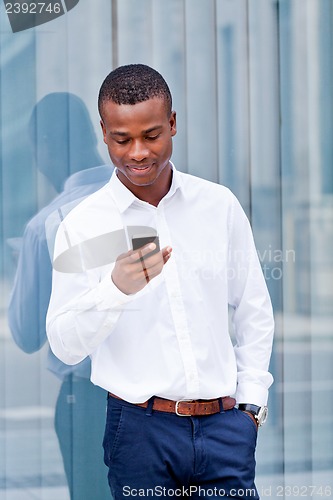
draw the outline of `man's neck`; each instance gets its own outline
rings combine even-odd
[[[142,186],[138,186],[131,184],[129,184],[127,178],[117,171],[117,175],[119,179],[137,198],[150,204],[157,207],[160,202],[169,191],[171,186],[173,173],[172,168],[170,163],[169,166],[163,169],[163,170],[159,176],[152,185]]]

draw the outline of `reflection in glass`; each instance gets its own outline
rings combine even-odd
[[[45,320],[51,290],[52,268],[45,228],[45,222],[52,213],[64,206],[72,208],[84,198],[104,185],[109,179],[112,173],[112,166],[104,165],[97,151],[97,141],[86,106],[80,98],[70,93],[55,93],[46,95],[35,107],[29,123],[29,131],[38,170],[46,177],[58,194],[54,199],[28,222],[22,239],[14,285],[11,296],[8,313],[9,326],[16,344],[26,353],[32,353],[40,350],[46,341]],[[105,420],[105,392],[90,382],[90,358],[75,366],[64,365],[49,350],[47,366],[50,371],[61,380],[61,386],[55,409],[55,428],[61,451],[71,499],[88,500],[109,498],[106,476],[106,470],[102,460],[101,445]]]

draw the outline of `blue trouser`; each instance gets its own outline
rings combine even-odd
[[[257,436],[256,426],[249,415],[237,409],[228,410],[213,415],[197,417],[182,417],[175,414],[152,411],[152,403],[145,409],[109,396],[104,443],[104,460],[109,469],[109,484],[114,500],[137,497],[150,498],[172,497],[198,499],[207,498],[259,499],[254,483],[255,467],[255,451]]]

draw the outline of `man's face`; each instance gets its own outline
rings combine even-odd
[[[172,138],[176,133],[176,113],[172,112],[168,115],[164,99],[156,97],[133,105],[119,105],[111,101],[103,103],[103,116],[101,123],[104,141],[107,145],[110,157],[114,165],[118,170],[118,177],[132,192],[136,193],[138,187],[147,187],[150,191],[158,188],[158,184],[165,182],[166,176],[161,174],[165,169],[169,169],[169,162],[172,152]]]

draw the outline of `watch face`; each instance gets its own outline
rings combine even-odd
[[[256,417],[259,426],[263,425],[267,419],[268,414],[268,410],[267,406],[262,406],[264,407],[261,407]]]

